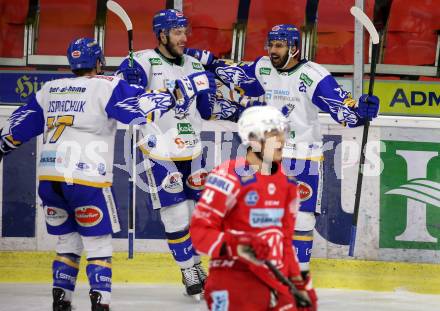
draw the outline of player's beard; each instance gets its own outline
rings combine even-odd
[[[287,53],[280,57],[279,58],[277,54],[271,54],[270,57],[271,62],[274,67],[278,69],[282,68],[286,63],[288,60],[289,54]],[[273,59],[273,57],[274,55],[278,57],[278,58]]]
[[[172,44],[168,38],[167,42],[165,46],[168,51],[173,57],[178,58],[182,57],[183,55],[183,53],[177,49],[177,44]]]

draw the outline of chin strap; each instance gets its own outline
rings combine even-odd
[[[289,49],[289,56],[284,65],[281,69],[284,69],[282,70],[286,69],[286,68],[288,65],[291,59],[296,56],[299,52],[299,50],[297,47],[297,51],[296,49],[295,53],[292,54],[291,49]]]

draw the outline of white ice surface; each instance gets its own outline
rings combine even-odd
[[[440,295],[423,295],[402,291],[388,292],[355,291],[331,289],[318,289],[319,303],[319,311],[429,311],[440,310]],[[198,303],[190,298],[183,296],[183,288],[178,285],[125,285],[115,284],[113,288],[112,301],[112,311],[132,311],[136,310],[167,311],[207,311],[204,300]],[[47,284],[12,284],[0,283],[0,311],[30,311],[51,310],[51,287]],[[88,298],[88,288],[86,284],[80,284],[74,296],[74,311],[85,311],[90,310],[90,304]]]

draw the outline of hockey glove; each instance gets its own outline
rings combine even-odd
[[[176,88],[180,91],[183,98],[176,101],[176,112],[179,113],[186,112],[188,109],[193,97],[197,95],[206,93],[215,94],[216,90],[216,87],[214,75],[215,74],[205,71],[203,72],[195,73],[183,78],[176,80]]]
[[[238,257],[245,260],[245,261],[249,261],[249,257],[254,257],[258,260],[264,260],[268,258],[270,252],[270,248],[267,242],[257,235],[256,234],[248,233],[233,234],[227,231],[224,238],[226,245],[227,254],[231,257]],[[245,253],[248,252],[248,254]]]
[[[1,137],[1,134],[3,129],[0,129],[0,162],[1,162],[4,155],[8,153],[17,148],[13,143],[8,143],[4,140],[6,140],[6,137]]]
[[[298,311],[317,311],[317,297],[316,292],[313,287],[311,279],[309,273],[303,275],[303,277],[291,278],[292,283],[294,284],[299,293],[299,294],[294,295],[295,299],[297,302]],[[305,307],[304,301],[308,301],[309,305]]]
[[[126,80],[129,84],[140,85],[141,85],[141,73],[139,69],[135,67],[126,67],[122,72],[125,81]]]
[[[376,96],[372,95],[370,96],[366,94],[364,94],[359,98],[358,107],[358,113],[361,118],[371,120],[376,117],[377,117],[379,109],[379,98]]]
[[[214,58],[214,55],[210,51],[197,49],[189,48],[185,48],[184,50],[184,54],[191,56],[195,58],[200,61],[202,65],[209,65],[213,62]]]

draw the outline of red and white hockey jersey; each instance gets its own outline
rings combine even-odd
[[[299,198],[296,180],[292,177],[285,176],[281,169],[281,165],[276,173],[271,175],[264,175],[254,172],[244,158],[227,161],[212,171],[206,180],[205,188],[192,216],[192,220],[190,228],[193,244],[197,251],[211,256],[211,267],[215,266],[230,267],[238,266],[242,269],[243,265],[238,263],[236,258],[229,258],[221,253],[225,232],[237,233],[244,232],[257,234],[267,241],[271,248],[270,259],[287,277],[300,275],[298,261],[292,247],[292,239],[296,215],[299,205]]]

